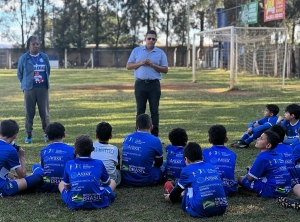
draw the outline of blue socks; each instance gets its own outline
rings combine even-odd
[[[42,175],[38,174],[33,174],[24,178],[26,180],[27,184],[27,189],[30,188],[36,187],[39,184],[43,182],[43,178]]]

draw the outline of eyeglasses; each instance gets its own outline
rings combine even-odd
[[[156,41],[158,39],[154,38],[147,38],[148,41],[153,40],[151,41]]]

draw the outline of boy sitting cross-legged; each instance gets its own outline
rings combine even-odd
[[[208,149],[204,149],[203,152],[204,162],[208,162],[215,166],[218,171],[223,184],[224,189],[226,196],[231,196],[237,193],[237,182],[235,179],[234,174],[237,156],[236,153],[229,149],[224,145],[227,141],[227,132],[224,126],[220,125],[213,125],[208,131],[209,137],[209,141],[213,146]]]
[[[286,165],[281,155],[274,150],[278,144],[280,140],[279,136],[274,132],[267,130],[257,140],[256,144],[256,148],[260,149],[260,154],[256,158],[252,166],[253,167],[248,167],[250,172],[247,172],[246,176],[241,176],[238,181],[242,188],[255,193],[259,196],[266,198],[273,198],[285,196],[290,192],[291,188],[291,178],[289,173],[287,170]]]
[[[209,217],[223,215],[226,211],[228,204],[222,184],[222,182],[217,171],[212,164],[203,162],[202,151],[200,145],[194,142],[190,142],[185,146],[183,155],[187,166],[181,171],[180,177],[178,183],[170,193],[171,194],[165,194],[165,200],[173,203],[182,201],[182,210],[188,212],[191,216],[204,218]]]
[[[121,180],[120,163],[120,159],[119,150],[116,146],[109,144],[109,141],[112,137],[112,128],[110,124],[106,122],[102,122],[97,125],[96,130],[96,137],[98,141],[93,143],[94,149],[94,150],[91,154],[91,158],[97,159],[101,160],[104,164],[109,175],[111,179],[115,180],[117,186],[120,184]]]
[[[176,183],[179,178],[181,171],[186,165],[183,156],[183,150],[188,140],[188,138],[187,134],[185,130],[181,128],[175,128],[170,131],[168,136],[171,143],[170,145],[166,146],[166,153],[167,151],[166,160],[166,179],[174,184]]]
[[[295,169],[295,160],[292,147],[288,144],[284,144],[283,142],[285,135],[285,128],[280,125],[276,124],[269,129],[274,132],[279,136],[280,140],[279,144],[277,146],[274,150],[278,153],[282,155],[282,158],[286,164],[287,169],[291,176],[291,183],[292,187],[296,184],[300,183],[299,182],[299,179],[297,173]]]
[[[122,161],[121,174],[122,178],[121,185],[128,187],[136,187],[149,186],[157,184],[164,179],[165,164],[163,161],[163,155],[162,144],[159,138],[150,134],[153,127],[151,117],[146,114],[140,114],[136,119],[136,132],[133,133],[126,136],[124,139],[122,150]]]
[[[12,146],[11,144],[17,136],[19,131],[19,126],[16,121],[10,119],[8,120],[3,120],[0,124],[0,198],[14,195],[22,191],[29,189],[35,188],[38,184],[42,183],[43,170],[38,170],[31,175],[30,176],[26,176],[25,152],[21,147],[16,145]],[[14,170],[16,174],[14,174],[9,170]]]
[[[247,131],[244,134],[239,140],[229,145],[232,147],[239,148],[248,148],[250,143],[257,139],[265,130],[269,129],[272,125],[276,124],[278,118],[277,115],[279,111],[279,107],[278,106],[273,104],[268,104],[270,105],[266,105],[264,112],[264,117],[258,120],[249,123]]]
[[[34,164],[32,168],[33,172],[41,167],[45,172],[43,184],[37,187],[37,191],[44,192],[58,192],[58,186],[61,181],[63,177],[65,164],[67,163],[67,161],[75,159],[74,148],[62,142],[64,141],[65,135],[65,128],[61,123],[55,122],[49,124],[45,130],[45,133],[50,142],[51,143],[40,151],[41,164]]]
[[[103,208],[109,206],[115,199],[114,191],[116,187],[115,181],[111,180],[102,161],[90,158],[91,153],[94,149],[93,142],[88,135],[81,135],[76,138],[75,145],[75,153],[78,157],[74,160],[68,161],[65,167],[63,181],[59,185],[59,189],[62,195],[62,199],[70,209],[75,210],[85,208],[91,209],[98,208]]]

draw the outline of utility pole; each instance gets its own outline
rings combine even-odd
[[[187,68],[189,67],[190,63],[190,39],[189,39],[190,37],[189,33],[190,35],[190,0],[187,0]]]

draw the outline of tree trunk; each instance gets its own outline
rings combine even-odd
[[[100,20],[99,13],[99,0],[97,0],[96,4],[95,19],[96,20],[94,30],[95,36],[94,40],[96,45],[96,50],[100,49],[99,48],[100,39],[99,34],[99,18]]]
[[[24,19],[23,14],[24,16],[23,9],[23,1],[21,0],[20,3],[21,20],[21,28],[22,42],[22,46],[23,52],[26,52],[25,45],[24,29]]]
[[[78,0],[78,4],[77,15],[78,15],[77,20],[78,25],[77,29],[78,27],[77,32],[77,47],[78,49],[82,48],[81,41],[81,33],[82,35],[81,30],[81,5],[80,0]]]
[[[41,40],[40,38],[41,46],[40,44],[41,51],[45,51],[45,0],[42,0],[41,9]]]
[[[147,31],[151,30],[150,29],[150,0],[148,0],[147,3]]]
[[[200,59],[203,60],[204,58],[204,37],[202,34],[200,37]],[[200,16],[200,31],[204,31],[204,11],[201,11]]]
[[[297,63],[299,67],[299,63],[300,62],[296,61],[296,60],[294,48],[292,48],[291,51],[291,69],[293,73],[293,77],[294,75],[296,70],[300,70],[298,69],[300,68],[296,66]],[[295,25],[296,27],[295,19],[292,24],[292,40],[291,45],[294,46],[294,42],[296,37],[295,34]],[[289,78],[292,76],[286,76]],[[298,57],[297,59],[299,59]]]
[[[168,54],[168,45],[169,31],[169,26],[170,12],[168,7],[167,12],[167,19],[166,24],[167,22],[166,27],[166,54]]]

